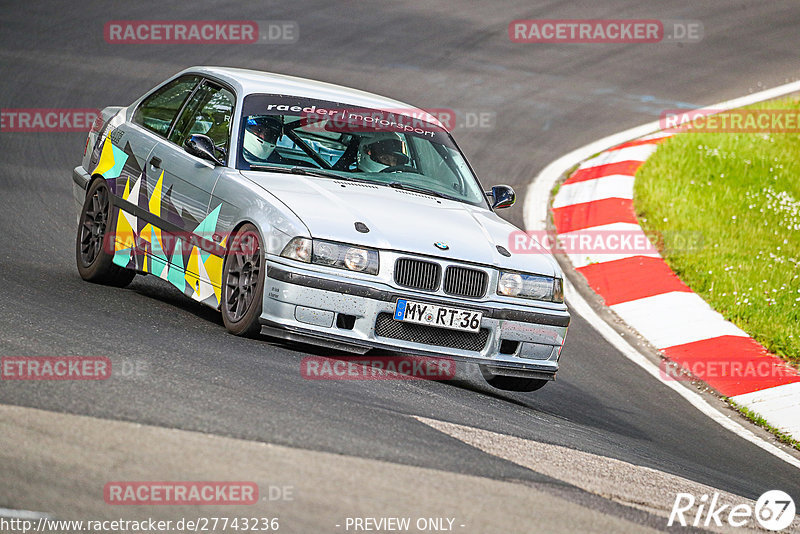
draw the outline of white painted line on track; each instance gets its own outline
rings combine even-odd
[[[564,482],[608,500],[661,517],[666,525],[678,493],[701,494],[711,495],[717,492],[720,504],[746,503],[753,507],[755,501],[738,496],[729,492],[660,470],[584,451],[454,423],[415,416],[416,420],[482,451],[534,471]],[[719,527],[710,522],[702,527],[704,532],[731,532],[730,528]],[[746,525],[739,532],[764,532],[752,526]],[[800,517],[794,523],[800,524]]]
[[[553,208],[557,208],[609,198],[633,199],[634,176],[626,175],[611,175],[599,178],[562,185],[553,203]]]
[[[732,336],[749,337],[747,333],[724,319],[722,315],[714,310],[696,293],[673,291],[610,306],[626,323],[635,329],[658,349],[665,348],[727,335]]]
[[[800,436],[800,382],[793,383],[770,387],[765,389],[732,397],[737,404],[744,405],[756,412],[769,421],[781,422],[775,425],[782,431],[794,436]]]
[[[49,514],[41,512],[22,510],[0,508],[0,517],[6,518],[27,520],[50,519],[54,517]]]
[[[569,281],[564,279],[564,289],[570,308],[592,325],[595,330],[632,362],[640,366],[656,380],[674,391],[702,413],[728,430],[799,469],[800,460],[785,451],[761,438],[739,423],[732,420],[710,404],[696,392],[675,381],[666,381],[661,378],[658,366],[629,344],[596,313]],[[658,132],[660,125],[658,120],[599,139],[567,153],[546,166],[533,181],[526,193],[523,216],[526,230],[535,231],[547,231],[550,193],[558,180],[571,168],[593,155],[625,142]],[[703,108],[707,110],[723,110],[732,109],[783,96],[800,91],[800,81],[798,81]]]
[[[653,144],[636,145],[608,152],[605,152],[595,157],[580,164],[579,169],[584,169],[602,165],[622,162],[627,161],[645,161],[656,149],[657,145]]]
[[[676,381],[663,379],[658,366],[629,344],[593,310],[569,281],[565,278],[564,283],[565,294],[571,311],[576,312],[610,343],[627,358],[642,368],[656,380],[682,397],[702,413],[728,430],[799,469],[800,469],[800,460],[785,451],[757,436],[753,432],[727,416],[711,405],[696,392]]]

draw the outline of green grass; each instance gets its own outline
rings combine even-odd
[[[800,365],[800,134],[683,133],[663,142],[637,173],[634,195],[637,214],[644,229],[664,235],[662,255],[678,276],[714,308],[770,350],[796,365]],[[752,107],[800,110],[800,100],[784,98]],[[679,237],[698,238],[699,246],[682,247]]]

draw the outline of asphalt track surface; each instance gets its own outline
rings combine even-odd
[[[594,139],[655,119],[662,110],[709,104],[797,79],[800,11],[795,2],[586,2],[458,2],[292,2],[256,4],[200,1],[169,6],[160,2],[63,4],[59,2],[4,3],[0,13],[0,106],[4,108],[94,108],[128,104],[163,79],[190,65],[228,65],[291,74],[364,89],[424,107],[491,113],[497,118],[493,130],[457,128],[456,137],[484,184],[507,183],[516,187],[520,200],[530,179],[552,159]],[[145,362],[145,376],[86,383],[0,383],[0,403],[194,431],[496,479],[550,483],[549,477],[477,450],[416,421],[412,416],[422,416],[585,451],[664,471],[750,498],[772,488],[784,489],[800,503],[800,477],[796,469],[720,427],[614,350],[579,316],[573,317],[557,382],[531,395],[480,391],[445,383],[414,381],[378,382],[306,381],[299,374],[302,357],[327,351],[263,339],[250,341],[226,334],[219,314],[192,302],[153,277],[139,277],[125,290],[82,283],[74,266],[75,208],[71,195],[71,169],[81,161],[84,133],[0,133],[0,144],[0,355],[107,355],[117,364],[124,360]],[[704,23],[705,39],[697,44],[518,45],[510,42],[505,31],[510,20],[536,18],[698,19]],[[137,19],[295,20],[300,24],[300,40],[292,45],[111,45],[102,39],[105,21]],[[502,214],[521,226],[522,203]]]

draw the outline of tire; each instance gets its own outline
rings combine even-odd
[[[492,377],[485,377],[488,384],[495,388],[507,391],[522,392],[531,392],[539,390],[546,385],[549,381],[547,380],[507,376],[496,375]]]
[[[87,192],[80,216],[76,239],[76,262],[80,276],[86,281],[118,287],[126,287],[136,275],[135,271],[123,268],[113,264],[113,253],[108,251],[112,247],[113,234],[109,235],[108,230],[113,223],[112,217],[113,211],[113,196],[104,179],[97,179],[92,183]]]
[[[259,320],[262,312],[265,271],[265,261],[260,234],[254,225],[247,223],[238,230],[230,244],[223,268],[222,283],[222,296],[220,306],[226,329],[235,336],[254,337],[260,333],[261,326]]]

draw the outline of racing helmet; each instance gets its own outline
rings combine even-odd
[[[403,143],[401,138],[397,133],[389,132],[381,132],[364,138],[360,141],[357,156],[357,166],[359,170],[366,172],[379,172],[388,167],[406,164],[410,160],[403,151]]]
[[[251,116],[247,118],[245,125],[243,144],[245,150],[258,159],[265,161],[269,158],[282,134],[283,126],[281,120],[274,116]]]

